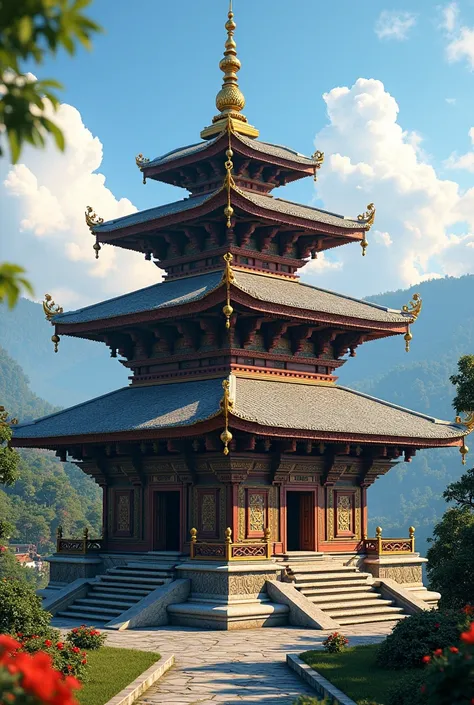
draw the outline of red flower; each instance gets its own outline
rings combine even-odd
[[[457,647],[453,646],[449,647],[450,652],[453,653],[459,653],[459,649]]]
[[[56,648],[59,650],[62,650],[64,648],[64,644],[63,642],[59,642],[56,644]]]
[[[463,608],[463,612],[468,615],[470,615],[474,614],[474,606],[468,604]]]
[[[0,635],[0,659],[4,654],[8,654],[17,651],[20,647],[20,643],[11,637],[7,635]]]
[[[422,662],[426,664],[430,663],[431,659],[432,658],[428,655],[426,655],[422,657]]]
[[[434,653],[435,656],[441,656],[443,652],[444,651],[440,648],[439,648],[435,650]]]
[[[74,653],[78,653],[80,652],[80,648],[76,646],[75,645],[72,649],[73,654]]]
[[[72,631],[72,633],[76,634],[79,631],[78,628],[73,628]]]
[[[461,640],[469,644],[474,644],[474,622],[472,622],[468,631],[462,633],[461,636]]]
[[[81,664],[85,665],[86,663],[87,665],[87,659],[84,658],[81,662]]]
[[[426,685],[424,684],[423,683],[420,687],[420,691],[422,694],[425,693],[426,689]]]
[[[438,629],[440,627],[440,623],[436,623],[435,622],[434,627]]]
[[[46,639],[44,643],[45,647],[51,647],[52,645],[52,641],[48,639]]]

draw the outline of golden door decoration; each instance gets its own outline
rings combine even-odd
[[[331,541],[338,538],[349,538],[361,539],[361,491],[359,487],[352,490],[335,490],[328,487],[327,496],[327,507],[326,511],[327,523],[327,540]],[[349,511],[348,513],[347,498],[349,501]],[[347,527],[349,519],[349,529],[342,527]]]
[[[259,532],[263,532],[265,528],[265,495],[252,492],[249,496],[248,506],[249,516],[249,533]]]
[[[202,496],[201,511],[201,531],[207,533],[216,533],[216,501],[215,494],[205,494]]]
[[[337,534],[352,533],[353,528],[352,525],[352,497],[346,494],[337,496]]]

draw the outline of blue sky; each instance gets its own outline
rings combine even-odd
[[[474,270],[474,153],[469,131],[474,125],[474,0],[440,3],[373,0],[293,0],[234,0],[237,48],[243,66],[238,78],[247,101],[245,115],[260,131],[260,139],[287,145],[309,155],[317,145],[327,153],[316,190],[311,178],[280,191],[277,195],[352,215],[362,212],[369,201],[376,201],[377,216],[367,257],[361,262],[360,251],[346,247],[302,271],[307,281],[361,296],[412,284],[432,276],[459,275]],[[47,285],[70,308],[151,283],[159,273],[155,266],[121,252],[113,262],[94,264],[89,232],[83,223],[86,194],[98,212],[108,218],[186,196],[186,192],[151,182],[144,187],[133,159],[139,151],[151,158],[182,145],[199,141],[199,133],[215,113],[214,98],[222,82],[218,64],[223,52],[227,0],[182,0],[177,4],[156,0],[126,1],[96,0],[87,12],[105,28],[105,34],[95,39],[92,53],[81,50],[74,58],[62,55],[40,67],[28,66],[38,77],[55,77],[66,86],[61,98],[66,107],[57,119],[69,122],[70,152],[59,157],[50,146],[42,155],[26,150],[18,168],[0,164],[0,196],[3,207],[2,227],[19,234],[2,245],[2,257],[22,261],[31,273],[39,298]]]

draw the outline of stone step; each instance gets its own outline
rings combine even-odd
[[[165,571],[130,569],[126,567],[119,567],[107,571],[106,575],[111,576],[115,576],[138,577],[146,580],[153,579],[169,579],[171,576],[169,572]]]
[[[74,619],[82,622],[83,625],[85,623],[92,624],[97,627],[97,623],[104,624],[110,620],[110,616],[106,616],[102,613],[92,612],[78,612],[73,609],[73,606],[71,606],[68,611],[64,611],[56,613],[55,617],[59,617],[58,616],[73,620]]]
[[[392,607],[396,604],[390,600],[385,600],[380,597],[369,600],[357,600],[346,602],[347,603],[339,601],[327,603],[322,603],[318,602],[317,606],[325,612],[332,616],[336,614],[349,615],[351,614],[353,610],[359,610],[359,609],[371,611],[373,610],[378,612],[386,608]],[[310,601],[314,603],[314,599]]]
[[[98,600],[111,600],[109,599],[117,600],[128,603],[131,605],[135,604],[145,596],[149,594],[144,591],[143,595],[132,596],[128,594],[113,591],[109,592],[102,592],[98,590],[93,589],[88,592],[88,597],[92,597]]]
[[[358,568],[351,566],[347,566],[335,564],[334,565],[323,562],[319,566],[311,565],[304,565],[292,568],[296,576],[305,575],[309,573],[317,575],[321,573],[340,574],[359,574]]]
[[[92,592],[97,590],[102,593],[106,593],[115,594],[123,589],[123,585],[107,585],[101,582],[102,583],[94,583],[92,587]],[[139,589],[136,587],[127,587],[126,591],[127,595],[135,596],[139,599],[149,594],[150,590],[146,589]]]
[[[364,585],[369,584],[367,576],[362,575],[344,576],[335,578],[324,573],[320,578],[316,578],[313,576],[306,577],[304,581],[300,581],[296,580],[293,584],[298,589],[315,588],[322,587],[326,588],[331,587],[341,587],[344,585]]]
[[[115,566],[118,568],[128,568],[144,570],[154,570],[163,571],[167,572],[172,573],[174,569],[171,563],[166,563],[154,562],[150,559],[140,561],[131,561],[126,564],[122,566]]]
[[[343,599],[347,599],[344,597],[346,594],[348,599],[353,596],[364,595],[372,595],[377,592],[374,587],[368,583],[366,584],[354,585],[350,585],[339,587],[327,587],[323,588],[319,587],[302,589],[298,588],[306,597],[315,596],[321,597],[321,598],[339,595]]]
[[[398,614],[403,613],[403,608],[386,605],[388,606],[376,607],[350,607],[346,606],[333,609],[329,609],[323,610],[325,613],[339,621],[339,617],[346,619],[353,617],[376,616],[380,616],[384,614]]]
[[[75,609],[77,606],[97,607],[103,610],[111,608],[120,610],[121,613],[131,607],[136,603],[125,602],[112,598],[113,599],[108,598],[107,601],[97,599],[92,595],[89,597],[77,599],[73,604]]]
[[[139,586],[142,585],[147,587],[151,585],[156,586],[162,585],[170,581],[169,579],[145,577],[141,576],[137,577],[125,575],[112,575],[107,573],[99,577],[99,582],[106,582],[111,584],[116,583]]]
[[[374,614],[366,616],[354,617],[342,617],[337,619],[338,623],[342,626],[346,626],[356,624],[370,624],[376,622],[398,621],[405,618],[407,615],[402,613],[394,614],[388,614],[376,615]]]
[[[68,614],[72,611],[79,613],[84,613],[92,612],[96,614],[101,614],[103,618],[108,615],[115,616],[120,614],[125,610],[120,609],[104,607],[100,606],[100,609],[97,609],[95,604],[91,610],[91,606],[86,605],[84,606],[77,603],[80,601],[75,601],[68,609]]]
[[[330,605],[334,603],[352,604],[356,602],[370,603],[375,599],[378,603],[382,599],[381,595],[375,591],[369,591],[367,592],[343,594],[337,593],[338,594],[319,596],[321,595],[310,595],[304,592],[303,594],[314,603],[318,605]]]

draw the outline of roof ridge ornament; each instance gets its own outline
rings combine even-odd
[[[212,118],[212,125],[205,128],[201,133],[201,139],[210,139],[222,132],[225,120],[231,120],[235,131],[252,138],[258,137],[259,133],[258,129],[249,124],[246,117],[241,112],[245,106],[245,98],[239,87],[237,74],[241,67],[241,63],[237,56],[237,49],[234,37],[236,26],[232,5],[232,0],[230,0],[229,5],[228,17],[225,27],[227,34],[223,59],[219,62],[219,68],[224,74],[222,87],[216,97],[216,106],[220,113]]]
[[[317,177],[318,171],[321,167],[324,161],[325,156],[324,152],[320,151],[321,150],[316,150],[311,156],[311,157],[315,163],[314,177],[313,177],[315,182],[317,181]]]
[[[101,225],[104,221],[104,219],[98,216],[95,212],[91,206],[87,206],[85,213],[85,219],[86,223],[90,230],[91,234],[96,235],[96,241],[93,247],[95,254],[95,258],[98,260],[101,247],[98,241],[98,235],[94,231],[94,227]]]
[[[470,434],[474,429],[474,411],[467,411],[464,420],[459,414],[455,418],[455,423],[463,425],[466,429],[466,435]],[[466,456],[469,451],[469,447],[465,443],[465,439],[464,437],[462,446],[459,448],[462,458],[462,465],[466,465]]]
[[[223,454],[228,456],[229,452],[229,444],[232,440],[233,436],[229,429],[229,415],[233,410],[234,406],[234,402],[230,395],[230,379],[225,379],[222,383],[224,394],[222,399],[220,402],[220,407],[223,413],[224,417],[225,428],[219,437],[224,445]]]
[[[422,301],[421,296],[417,293],[415,293],[410,301],[408,305],[404,305],[402,308],[403,312],[408,314],[414,319],[409,323],[407,325],[407,331],[404,337],[405,343],[405,348],[406,352],[410,352],[410,343],[413,337],[413,336],[410,330],[410,325],[416,321],[421,311],[422,307]]]
[[[150,161],[150,159],[145,157],[142,153],[139,153],[135,158],[136,164],[140,171],[142,171],[144,167],[146,167]],[[143,184],[146,184],[146,177],[144,173],[143,176]]]
[[[63,307],[56,304],[50,294],[45,294],[44,300],[42,304],[46,319],[48,321],[54,326],[53,320],[52,320],[54,316],[63,313]],[[59,336],[55,332],[51,338],[54,345],[54,352],[57,353],[60,340]]]
[[[373,224],[375,219],[376,209],[374,203],[367,204],[367,211],[357,216],[358,222],[364,222],[367,226],[366,233],[371,228]],[[362,248],[362,256],[365,256],[368,245],[369,244],[365,233],[364,237],[360,244]]]

